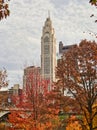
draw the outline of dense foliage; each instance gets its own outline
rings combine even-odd
[[[48,91],[49,82],[45,80],[40,79],[39,75],[36,76],[36,79],[34,74],[34,77],[33,74],[29,73],[31,74],[28,77],[28,81],[26,85],[26,91],[24,91],[22,95],[16,96],[14,96],[15,106],[15,107],[10,109],[11,113],[9,116],[9,121],[12,125],[12,129],[17,129],[23,128],[27,130],[35,129],[36,130],[53,130],[54,128],[58,129],[57,128],[60,124],[60,120],[58,115],[59,109],[58,102],[56,102],[57,92],[52,89],[52,91]],[[34,82],[33,83],[33,79],[35,79]]]
[[[65,53],[64,54],[62,58],[59,62],[57,68],[57,75],[58,81],[57,85],[63,92],[67,90],[71,93],[73,99],[74,98],[76,101],[76,105],[79,106],[82,113],[85,117],[88,125],[89,126],[89,130],[93,130],[94,129],[93,124],[93,119],[95,114],[96,116],[97,112],[94,113],[93,110],[93,106],[96,102],[97,96],[97,59],[97,45],[93,40],[93,42],[85,40],[82,40],[80,44],[74,46]],[[82,123],[84,126],[83,122]]]

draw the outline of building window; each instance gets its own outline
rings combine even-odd
[[[49,54],[50,52],[50,46],[48,45],[44,45],[44,54]]]
[[[50,58],[49,57],[45,57],[44,62],[44,72],[45,74],[49,74],[50,72]]]
[[[49,42],[49,37],[47,35],[44,39],[44,42]]]

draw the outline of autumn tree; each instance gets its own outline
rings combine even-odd
[[[49,82],[50,81],[41,79],[39,74],[37,73],[30,72],[27,78],[26,87],[26,88],[24,92],[21,96],[17,97],[13,97],[16,98],[15,103],[16,109],[14,112],[12,107],[11,111],[10,109],[11,113],[9,116],[9,122],[12,123],[13,127],[13,129],[18,128],[23,128],[27,130],[33,129],[38,130],[51,130],[59,125],[59,120],[60,122],[58,115],[59,109],[56,105],[56,103],[55,98],[57,93],[56,93],[52,90],[53,91],[48,91]]]
[[[0,89],[3,87],[7,87],[8,86],[7,73],[6,69],[2,70],[0,70]]]
[[[4,19],[2,18],[7,18],[10,14],[8,3],[9,0],[4,1],[6,0],[0,0],[0,20]]]
[[[96,102],[97,96],[97,44],[93,41],[82,40],[79,45],[76,45],[74,46],[65,53],[64,52],[63,56],[58,65],[57,68],[56,72],[58,80],[58,85],[63,91],[68,90],[70,94],[71,93],[73,98],[76,100],[76,104],[80,107],[81,111],[84,116],[89,127],[89,130],[94,130],[97,126],[93,127],[93,120],[97,113],[96,111],[94,114],[93,110],[93,106]],[[84,126],[83,122],[82,123]]]

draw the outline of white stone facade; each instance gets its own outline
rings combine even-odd
[[[48,17],[45,22],[42,32],[41,43],[41,74],[43,79],[47,79],[51,81],[49,82],[55,81],[55,75],[56,59],[56,42],[54,28],[52,26],[52,22],[50,18],[51,17]]]

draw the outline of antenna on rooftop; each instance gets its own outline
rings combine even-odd
[[[50,10],[48,10],[48,18],[50,18]]]

